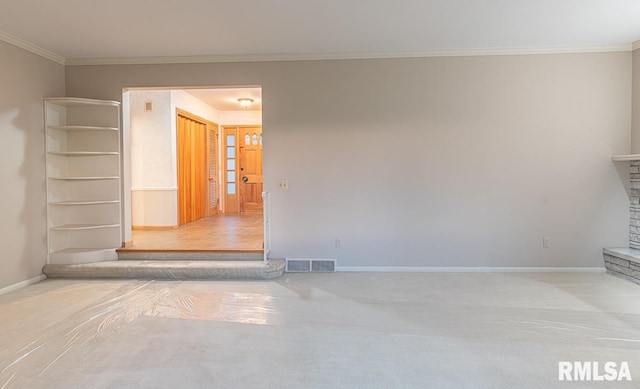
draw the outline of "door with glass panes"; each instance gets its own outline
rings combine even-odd
[[[241,126],[235,127],[224,126],[225,140],[225,213],[252,212],[262,212],[262,205],[263,178],[262,173],[262,128],[258,126]]]
[[[262,195],[263,187],[262,164],[262,134],[261,127],[240,127],[238,132],[239,146],[239,163],[240,167],[239,174],[239,203],[241,212],[262,212]]]

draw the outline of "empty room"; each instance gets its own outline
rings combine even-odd
[[[344,2],[163,0],[94,2],[22,0],[0,5],[0,176],[2,180],[0,302],[0,388],[488,388],[637,387],[640,376],[640,3],[630,0],[498,1],[380,0]]]

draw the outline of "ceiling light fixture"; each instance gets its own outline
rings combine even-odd
[[[241,105],[243,108],[247,109],[254,101],[253,99],[247,98],[241,98],[237,100]]]

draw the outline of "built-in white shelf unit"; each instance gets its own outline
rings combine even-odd
[[[640,159],[640,154],[628,154],[626,155],[616,155],[612,156],[612,161],[616,162],[625,161],[639,161]]]
[[[122,245],[121,202],[121,157],[120,102],[66,97],[60,98],[46,98],[44,102],[45,115],[46,172],[48,264],[64,264],[85,263],[117,259],[116,249]]]

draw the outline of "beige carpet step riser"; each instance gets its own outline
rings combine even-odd
[[[284,260],[269,260],[266,264],[262,262],[236,261],[113,261],[71,265],[45,265],[43,269],[44,274],[50,278],[95,279],[168,279],[185,280],[189,279],[230,280],[265,280],[277,278],[284,274],[285,265]]]

